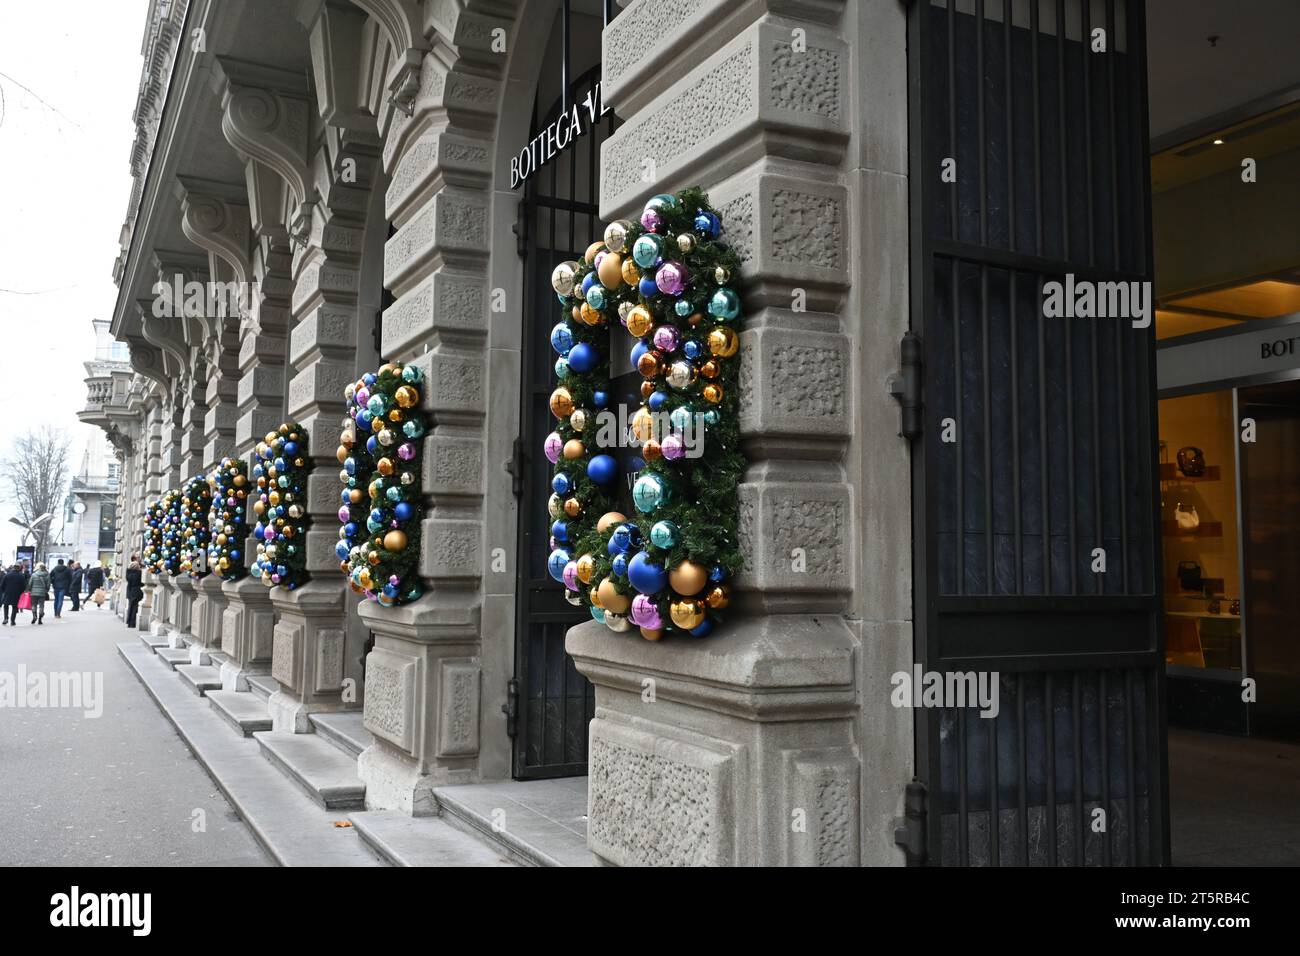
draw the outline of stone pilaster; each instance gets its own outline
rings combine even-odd
[[[852,865],[861,859],[860,805],[861,771],[855,734],[857,639],[845,620],[854,579],[855,504],[843,460],[852,428],[853,348],[844,317],[849,278],[850,204],[842,167],[853,124],[849,47],[834,26],[841,4],[795,0],[747,5],[735,0],[705,0],[665,19],[660,0],[634,0],[604,32],[604,98],[625,122],[602,147],[601,214],[604,220],[636,216],[650,195],[700,183],[723,218],[724,236],[743,257],[745,317],[740,372],[742,438],[750,465],[739,490],[739,537],[746,563],[724,628],[702,642],[681,638],[655,644],[613,634],[594,621],[570,630],[566,644],[580,671],[596,684],[597,714],[590,731],[589,845],[602,859],[619,864],[675,863]],[[708,55],[697,55],[700,31],[709,33]]]
[[[491,364],[488,343],[491,141],[489,133],[501,95],[500,58],[488,51],[494,29],[516,32],[512,22],[447,4],[425,7],[425,34],[439,38],[440,54],[425,56],[410,114],[392,108],[383,115],[384,163],[390,177],[385,209],[396,230],[384,249],[384,282],[397,299],[384,315],[384,356],[421,367],[426,376],[421,399],[433,426],[422,446],[427,515],[422,527],[421,575],[427,584],[424,597],[396,610],[364,603],[360,613],[375,635],[375,648],[368,657],[365,722],[376,742],[362,754],[358,770],[367,787],[367,805],[418,814],[436,812],[432,787],[481,778],[481,743],[485,478],[488,462],[486,424]],[[503,401],[514,404],[518,375],[505,374],[497,385]]]

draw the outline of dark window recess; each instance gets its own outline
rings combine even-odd
[[[1147,281],[1150,277],[1143,3],[1137,0],[1031,2],[991,0],[924,0],[911,6],[909,50],[913,284],[912,329],[921,339],[923,437],[914,447],[916,658],[925,671],[999,672],[1000,713],[986,720],[973,708],[917,709],[917,784],[925,790],[925,820],[899,829],[904,842],[926,846],[912,861],[936,864],[1152,864],[1168,860],[1159,614],[1152,329],[1136,330],[1127,319],[1044,319],[1042,288],[1047,281]],[[1081,40],[1104,28],[1108,52],[1093,54]],[[948,160],[956,160],[955,183],[940,176]],[[1098,548],[1105,550],[1106,573],[1092,569]]]

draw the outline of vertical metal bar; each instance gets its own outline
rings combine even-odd
[[[960,273],[958,260],[954,257],[951,261],[951,305],[953,332],[954,378],[955,384],[953,416],[955,420],[958,438],[954,452],[956,459],[955,477],[956,495],[956,546],[955,550],[957,594],[966,594],[964,559],[965,513],[964,488],[965,447],[964,434],[962,363],[960,319],[960,300],[959,287]]]
[[[991,380],[990,339],[990,328],[988,304],[988,265],[980,263],[980,273],[982,348],[983,433],[985,513],[984,517],[985,535],[986,579],[985,594],[996,594],[995,580],[996,576],[994,538],[992,451],[992,418],[993,388]]]
[[[1047,808],[1048,860],[1049,866],[1056,866],[1058,862],[1056,796],[1056,763],[1054,721],[1054,697],[1053,676],[1050,672],[1044,675],[1045,746],[1047,757],[1047,777],[1046,786]]]
[[[1002,0],[1004,19],[1004,54],[1005,58],[1004,85],[1006,101],[1006,148],[1005,161],[1007,189],[1008,251],[1015,252],[1017,248],[1016,236],[1015,169],[1016,152],[1014,135],[1015,89],[1013,81],[1013,58],[1012,54],[1013,36],[1012,24],[1014,0]]]
[[[969,853],[968,782],[966,708],[956,708],[958,723],[958,769],[959,799],[958,803],[959,825],[959,865],[968,866],[970,862]]]
[[[990,843],[989,861],[991,866],[998,866],[1000,859],[1000,823],[998,757],[997,725],[999,718],[995,716],[984,720],[988,726],[989,741],[988,745],[989,761],[989,803],[990,821],[989,825]]]
[[[1112,267],[1117,271],[1121,269],[1120,238],[1120,209],[1119,188],[1120,174],[1117,147],[1118,128],[1116,123],[1115,60],[1118,51],[1115,45],[1118,37],[1115,15],[1115,0],[1106,0],[1105,16],[1108,39],[1106,59],[1107,83],[1108,136],[1110,157],[1112,213]]]
[[[1077,670],[1072,673],[1071,693],[1072,705],[1072,720],[1071,735],[1073,744],[1075,823],[1076,830],[1075,843],[1075,866],[1082,866],[1085,858],[1084,843],[1087,830],[1083,801],[1084,789],[1083,772],[1080,675]]]
[[[1117,270],[1121,268],[1119,187],[1120,177],[1117,143],[1119,132],[1116,119],[1115,62],[1117,35],[1115,12],[1115,0],[1106,0],[1106,14],[1108,35],[1107,72],[1107,97],[1111,171],[1113,267]],[[1115,324],[1115,367],[1118,390],[1117,402],[1118,434],[1121,438],[1119,461],[1119,495],[1121,594],[1131,593],[1128,570],[1129,538],[1127,499],[1127,457],[1123,449],[1123,440],[1131,423],[1126,420],[1124,348],[1124,334],[1121,322]]]
[[[1091,0],[1080,0],[1081,8],[1081,27],[1080,50],[1083,76],[1082,80],[1083,106],[1083,139],[1085,151],[1086,219],[1088,246],[1088,265],[1095,265],[1094,207],[1091,99]]]
[[[1043,577],[1042,594],[1047,595],[1053,594],[1052,571],[1052,553],[1049,496],[1049,477],[1050,463],[1048,445],[1046,351],[1045,334],[1046,318],[1041,307],[1037,312],[1037,328],[1039,391],[1040,490],[1043,554]],[[1042,277],[1038,276],[1037,281],[1039,302],[1041,301]]]
[[[1110,866],[1112,862],[1111,851],[1111,834],[1113,818],[1110,794],[1109,766],[1108,705],[1106,671],[1102,668],[1099,672],[1099,709],[1101,794],[1101,803],[1104,814],[1104,828],[1102,836],[1103,865]]]
[[[570,85],[571,23],[570,0],[561,0],[562,22],[562,57],[561,70],[562,76],[561,113],[568,114],[571,104],[571,94]]]
[[[1062,233],[1063,241],[1060,260],[1069,260],[1070,254],[1068,149],[1067,142],[1065,71],[1066,62],[1065,49],[1065,0],[1057,0],[1056,11],[1056,22],[1058,55],[1057,72],[1058,102],[1058,124],[1061,180],[1060,184]]]
[[[984,29],[985,17],[985,0],[978,0],[975,16],[976,48],[977,129],[978,141],[979,199],[979,234],[981,246],[987,243],[987,214],[988,200],[987,177],[987,143],[985,117]]]
[[[957,108],[956,99],[957,91],[956,82],[955,47],[955,9],[957,0],[947,0],[947,50],[948,116],[949,147],[948,156],[955,161],[957,157],[957,139],[956,124]],[[960,241],[958,208],[959,204],[959,185],[955,180],[949,194],[950,204],[951,240]],[[954,285],[954,301],[957,293]]]
[[[1069,530],[1069,543],[1070,595],[1078,594],[1078,579],[1079,557],[1077,539],[1077,517],[1075,468],[1074,393],[1072,349],[1073,331],[1068,322],[1075,320],[1067,320],[1064,325],[1065,405],[1067,424],[1065,439],[1067,446],[1067,473],[1068,495],[1067,510]]]
[[[1026,748],[1027,742],[1027,735],[1025,723],[1025,680],[1023,672],[1017,672],[1016,677],[1017,699],[1017,720],[1018,738],[1017,742],[1018,764],[1018,813],[1020,856],[1021,866],[1029,865],[1029,845],[1027,778],[1028,769]]]
[[[1011,415],[1012,461],[1013,535],[1015,569],[1014,582],[1014,594],[1023,594],[1022,521],[1021,517],[1019,415],[1019,358],[1017,316],[1016,305],[1018,272],[1014,269],[1009,271],[1008,280],[1011,364]]]
[[[603,26],[607,28],[609,24],[615,17],[614,0],[603,0]]]
[[[1089,321],[1091,344],[1090,352],[1091,362],[1091,383],[1092,451],[1094,494],[1094,523],[1096,538],[1095,547],[1104,549],[1104,530],[1102,510],[1102,486],[1104,475],[1102,466],[1100,420],[1100,386],[1098,348],[1098,318],[1094,316]],[[1104,593],[1105,574],[1094,574],[1094,593],[1100,595]]]
[[[1042,154],[1039,47],[1039,0],[1030,0],[1030,31],[1032,80],[1034,183],[1035,225],[1035,253],[1042,257],[1044,244],[1042,207],[1043,203],[1042,176],[1041,162]]]
[[[1137,785],[1135,766],[1135,745],[1133,705],[1133,672],[1131,668],[1125,670],[1126,732],[1126,786],[1128,798],[1128,819],[1127,823],[1128,845],[1128,866],[1137,866],[1137,845],[1136,838],[1138,822]]]

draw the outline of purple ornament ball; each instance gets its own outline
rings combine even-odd
[[[662,223],[662,219],[657,210],[648,207],[643,213],[640,219],[640,223],[647,231],[654,232],[658,230]]]
[[[656,285],[659,291],[665,294],[676,296],[681,294],[685,289],[687,277],[687,273],[684,265],[676,262],[665,262],[658,270],[655,277]]]
[[[663,438],[661,445],[661,451],[664,458],[670,460],[678,460],[683,456],[685,451],[683,443],[680,437],[675,434],[671,434]]]
[[[398,450],[398,454],[401,459],[407,461],[412,460],[416,454],[416,450],[414,445],[408,442],[401,445]]]
[[[552,464],[557,462],[562,451],[563,446],[563,442],[558,432],[552,432],[546,438],[544,444],[544,451],[547,458]]]

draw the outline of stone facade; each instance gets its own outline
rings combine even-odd
[[[190,649],[193,663],[218,665],[225,690],[246,692],[249,679],[275,679],[268,707],[275,732],[312,733],[312,714],[358,710],[372,739],[357,761],[367,807],[436,814],[436,786],[510,778],[512,749],[502,711],[514,667],[515,573],[493,569],[493,554],[517,540],[519,509],[505,465],[519,427],[521,269],[512,229],[520,196],[509,189],[509,158],[525,142],[547,34],[559,8],[554,0],[336,0],[227,8],[213,0],[191,0],[155,10],[137,123],[136,177],[116,273],[120,290],[112,332],[131,347],[131,378],[101,418],[123,459],[120,562],[139,549],[146,504],[227,454],[248,459],[261,435],[289,420],[309,431],[307,584],[292,592],[251,582],[149,578],[141,627]],[[726,629],[706,641],[647,644],[587,623],[569,632],[568,651],[596,688],[597,712],[590,729],[590,849],[608,863],[845,865],[902,862],[890,840],[911,764],[910,716],[887,707],[888,673],[911,659],[907,455],[885,387],[907,319],[905,8],[894,0],[631,0],[604,31],[603,96],[623,123],[600,151],[600,216],[631,215],[649,195],[697,183],[708,189],[745,264],[741,431],[750,465],[739,492],[745,568]],[[426,513],[420,566],[426,596],[398,610],[357,603],[336,567],[337,439],[345,384],[386,360],[412,362],[427,374],[422,404],[432,426],[422,445]],[[160,316],[154,282],[233,283],[237,297],[182,316]],[[490,304],[506,289],[504,313]]]

